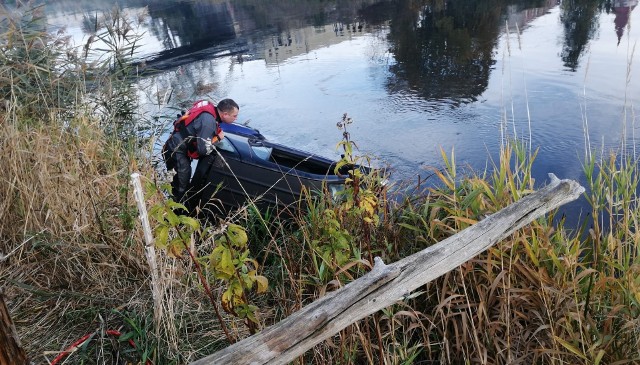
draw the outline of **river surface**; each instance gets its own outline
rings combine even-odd
[[[481,171],[490,166],[506,137],[523,140],[539,150],[533,170],[538,185],[548,182],[547,173],[584,182],[582,166],[586,150],[637,152],[635,106],[640,96],[639,66],[634,53],[640,31],[631,24],[640,24],[640,10],[635,10],[635,1],[505,1],[351,0],[337,1],[253,0],[231,1],[121,1],[117,2],[143,35],[138,57],[145,60],[146,68],[157,70],[137,81],[146,114],[166,115],[166,107],[174,102],[204,98],[219,100],[230,96],[241,106],[239,120],[259,129],[268,139],[329,157],[339,156],[336,146],[343,135],[336,125],[345,112],[355,121],[348,129],[362,154],[371,154],[392,168],[394,180],[414,181],[431,176],[432,168],[443,168],[441,149],[449,154],[454,150],[457,165]],[[45,1],[46,20],[55,29],[62,26],[81,45],[91,34],[90,20],[111,9],[116,1]]]

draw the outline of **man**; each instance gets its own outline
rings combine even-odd
[[[163,155],[168,171],[174,168],[176,172],[172,182],[172,192],[174,200],[178,202],[182,201],[187,190],[192,173],[191,168],[191,160],[210,154],[214,149],[215,144],[224,139],[224,134],[220,128],[218,123],[233,123],[237,118],[239,110],[238,104],[231,99],[223,99],[215,106],[207,101],[197,101],[190,110],[174,122],[174,129],[163,148]]]

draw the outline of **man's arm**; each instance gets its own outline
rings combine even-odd
[[[197,147],[199,156],[204,156],[211,152],[211,138],[215,135],[216,127],[216,120],[211,114],[207,113],[203,113],[193,122],[201,125],[195,125],[197,132]]]

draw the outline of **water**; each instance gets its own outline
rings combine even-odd
[[[391,165],[395,180],[413,180],[430,176],[432,169],[443,167],[440,150],[455,154],[458,165],[482,171],[496,156],[504,136],[526,140],[539,152],[533,171],[538,184],[544,184],[548,173],[583,182],[582,163],[587,147],[598,151],[623,148],[634,154],[636,127],[633,107],[638,101],[638,62],[632,61],[639,31],[628,25],[640,22],[634,2],[585,0],[565,1],[459,1],[449,2],[394,0],[328,1],[258,0],[222,1],[127,1],[117,2],[136,20],[137,30],[146,31],[140,57],[159,71],[138,81],[147,114],[167,114],[166,106],[179,100],[234,98],[241,106],[239,121],[247,122],[272,140],[329,157],[337,157],[341,132],[335,126],[345,112],[355,121],[349,131],[361,152],[377,156],[381,163]],[[45,1],[47,17],[53,28],[63,25],[80,45],[90,36],[82,14],[99,14],[113,5],[106,1]],[[581,207],[573,204],[574,216]]]

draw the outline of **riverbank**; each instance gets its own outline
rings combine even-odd
[[[373,184],[361,189],[347,188],[344,203],[325,198],[308,202],[309,209],[285,220],[276,211],[262,212],[249,208],[221,221],[205,222],[175,215],[175,206],[166,199],[166,183],[148,157],[146,140],[137,139],[135,101],[115,65],[126,64],[126,49],[115,47],[104,69],[84,67],[80,58],[62,60],[63,44],[31,27],[24,18],[26,33],[3,32],[2,43],[15,46],[0,60],[1,88],[5,102],[0,134],[5,172],[0,179],[0,254],[0,280],[19,336],[33,363],[81,363],[189,363],[279,321],[326,294],[370,271],[374,256],[392,263],[457,233],[535,190],[531,174],[536,155],[523,143],[507,143],[487,171],[461,171],[453,153],[442,153],[443,168],[433,170],[438,182],[428,189],[407,181],[400,191],[413,193],[398,199],[392,189],[380,190]],[[349,327],[307,353],[297,363],[479,363],[632,363],[640,361],[640,267],[638,260],[637,162],[628,156],[604,154],[584,162],[591,213],[577,229],[568,229],[552,214],[525,227],[492,248],[388,308]],[[157,246],[159,307],[154,302],[149,264],[129,180],[131,172],[141,173]],[[94,87],[87,92],[85,80]]]

